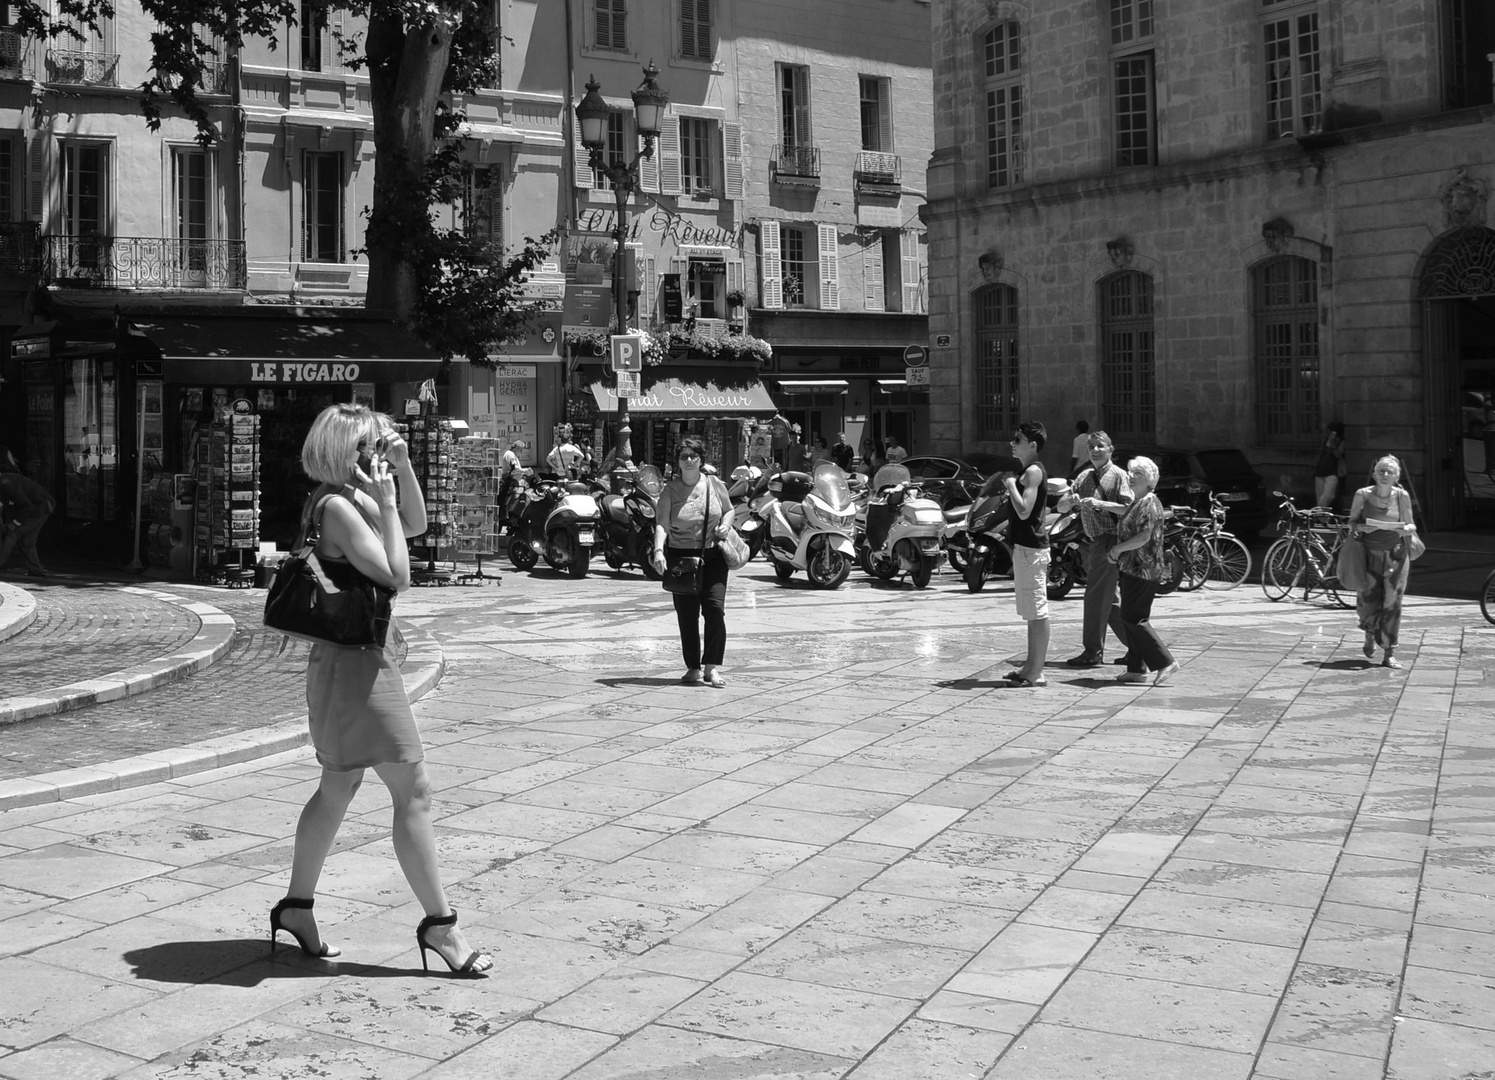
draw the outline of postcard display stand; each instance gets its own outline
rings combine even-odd
[[[409,446],[412,466],[424,494],[427,518],[427,531],[411,540],[412,555],[418,553],[425,565],[416,565],[417,559],[412,559],[411,577],[413,585],[448,585],[453,582],[456,553],[454,546],[455,483],[453,478],[454,444],[451,421],[446,417],[428,415],[423,417],[411,417],[409,423],[397,425]],[[452,569],[437,568],[438,560],[453,563]]]
[[[498,439],[484,436],[469,436],[456,440],[455,457],[455,546],[460,559],[476,559],[476,570],[459,573],[458,582],[482,584],[486,580],[499,580],[499,575],[483,572],[483,558],[493,558],[498,550],[501,509],[497,504],[502,446]]]
[[[259,542],[260,417],[236,412],[212,423],[207,439],[200,442],[195,523],[196,571],[197,578],[238,588],[254,585],[256,556]]]

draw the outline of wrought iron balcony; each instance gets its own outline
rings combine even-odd
[[[46,52],[46,66],[45,81],[55,83],[116,86],[119,55],[115,53],[49,48]]]
[[[39,227],[36,223],[16,222],[0,222],[0,274],[36,275],[40,270],[39,249]]]
[[[858,153],[855,169],[856,178],[876,183],[892,184],[901,183],[901,158],[895,154],[873,151],[863,150]]]
[[[32,56],[31,41],[16,31],[8,28],[0,28],[0,78],[10,78],[27,77],[31,76]]]
[[[820,175],[820,156],[818,148],[813,146],[780,144],[775,146],[771,163],[772,173],[778,178],[808,182],[817,181]]]
[[[230,75],[230,65],[226,62],[220,61],[204,60],[201,92],[212,94],[226,94],[231,92]]]
[[[86,288],[243,290],[247,284],[246,244],[241,240],[168,238],[164,237],[112,237],[85,235],[54,235],[45,237],[44,275],[54,283]]]

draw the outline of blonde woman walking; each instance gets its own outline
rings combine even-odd
[[[1373,658],[1377,647],[1383,650],[1382,666],[1398,669],[1403,666],[1393,655],[1398,644],[1400,619],[1411,559],[1410,545],[1416,530],[1409,493],[1399,485],[1401,466],[1397,457],[1387,455],[1377,461],[1373,469],[1373,483],[1356,491],[1350,513],[1351,528],[1362,538],[1366,551],[1366,566],[1369,585],[1357,592],[1356,608],[1359,625],[1364,633],[1363,653],[1368,658]]]

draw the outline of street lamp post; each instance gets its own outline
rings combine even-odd
[[[652,157],[662,115],[669,102],[668,92],[658,86],[656,78],[659,73],[652,61],[644,68],[644,80],[632,93],[637,135],[643,138],[643,146],[630,160],[609,161],[606,155],[609,119],[612,111],[600,94],[600,85],[593,75],[586,85],[587,93],[575,109],[583,144],[589,152],[589,166],[608,179],[614,190],[616,208],[612,290],[618,335],[627,332],[626,307],[626,273],[624,259],[627,230],[627,199],[638,187],[640,160]],[[619,413],[615,446],[616,468],[632,468],[631,433],[627,396],[620,391],[618,395]]]

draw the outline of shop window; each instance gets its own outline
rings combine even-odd
[[[1495,85],[1488,56],[1495,52],[1495,5],[1488,0],[1443,0],[1441,14],[1441,41],[1443,93],[1445,108],[1454,109],[1491,104],[1495,93]]]
[[[1267,139],[1298,137],[1319,131],[1322,121],[1321,64],[1317,0],[1260,0],[1261,8]]]
[[[625,0],[594,0],[594,46],[599,49],[627,51],[627,21]]]
[[[1317,438],[1321,429],[1318,280],[1318,266],[1309,259],[1285,255],[1257,266],[1252,275],[1256,399],[1259,440],[1265,443],[1300,443]]]
[[[985,131],[987,166],[987,187],[1005,188],[1022,182],[1024,165],[1022,62],[1020,29],[1018,22],[1006,22],[987,32],[983,39],[981,49],[984,78]]]
[[[343,157],[340,152],[306,152],[303,191],[303,262],[343,262],[345,258]]]
[[[974,296],[974,323],[975,335],[974,378],[977,438],[995,441],[1005,440],[1019,423],[1018,292],[1011,285],[997,284],[980,289]]]
[[[1119,440],[1145,444],[1153,441],[1155,433],[1155,343],[1152,278],[1138,271],[1123,271],[1100,281],[1101,341],[1101,411],[1103,428]]]

